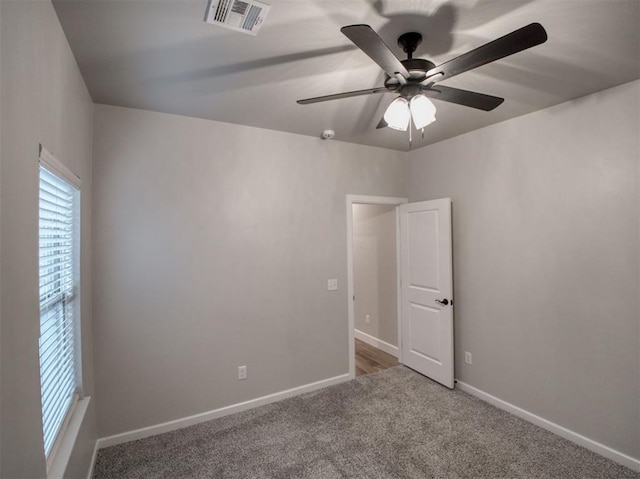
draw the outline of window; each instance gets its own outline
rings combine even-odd
[[[79,179],[45,150],[41,148],[40,161],[39,205],[39,276],[40,328],[39,349],[44,447],[49,464],[55,450],[56,442],[64,429],[81,392],[81,378],[79,332],[79,208],[80,186]]]

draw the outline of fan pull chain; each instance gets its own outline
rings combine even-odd
[[[411,150],[412,144],[412,119],[410,115],[409,120],[409,147]]]
[[[424,126],[421,130],[422,135],[422,139],[424,139]]]

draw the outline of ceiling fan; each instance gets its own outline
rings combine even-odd
[[[389,127],[405,131],[412,120],[415,127],[420,129],[435,120],[435,108],[428,98],[457,104],[486,111],[491,111],[501,104],[505,99],[489,95],[440,85],[439,82],[464,72],[543,43],[547,40],[546,30],[538,23],[532,23],[437,66],[429,60],[412,57],[413,53],[422,41],[422,34],[415,32],[408,32],[398,37],[398,44],[407,55],[407,59],[400,61],[384,42],[370,26],[361,24],[342,27],[341,32],[383,69],[386,75],[384,86],[299,100],[298,104],[308,104],[358,96],[391,92],[400,94],[389,106],[377,128]]]

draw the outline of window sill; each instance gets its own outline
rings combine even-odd
[[[77,402],[74,409],[68,425],[64,432],[47,473],[47,479],[61,479],[63,478],[72,453],[90,401],[91,397],[87,396]]]

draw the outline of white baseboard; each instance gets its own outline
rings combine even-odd
[[[99,449],[148,437],[179,429],[218,418],[248,410],[260,406],[272,403],[277,401],[341,383],[350,380],[349,373],[294,388],[214,410],[163,423],[135,430],[98,439],[96,446]]]
[[[399,348],[375,337],[354,328],[354,334],[355,338],[360,340],[389,354],[397,358],[399,357]]]
[[[541,417],[498,398],[461,381],[457,380],[457,387],[461,390],[479,398],[497,407],[558,435],[564,438],[625,466],[635,471],[640,472],[640,460],[618,451]]]

